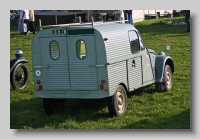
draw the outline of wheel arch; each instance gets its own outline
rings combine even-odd
[[[111,117],[116,116],[121,116],[125,114],[127,107],[128,104],[127,100],[128,102],[127,95],[127,88],[125,84],[124,83],[120,83],[119,85],[118,83],[118,86],[114,94],[115,95],[113,95],[109,97],[107,97],[107,104],[109,113]],[[117,90],[121,88],[122,89],[122,93],[120,90],[119,92],[119,94]]]
[[[29,61],[24,58],[16,58],[10,61],[10,73],[11,73],[17,64],[21,63],[25,64],[23,63],[29,63],[27,62]]]
[[[174,63],[171,57],[170,56],[162,55],[158,55],[157,57],[156,55],[155,68],[155,82],[163,82],[163,74],[165,65],[168,64],[170,66],[172,73],[174,73],[175,67],[174,68]]]
[[[127,86],[123,83],[118,84],[122,86],[123,86],[126,92],[127,94],[128,92]]]
[[[173,60],[170,58],[168,58],[165,63],[165,66],[167,63],[170,67],[173,74],[175,70],[175,69]]]

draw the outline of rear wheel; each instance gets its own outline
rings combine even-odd
[[[65,99],[55,99],[47,98],[43,98],[43,106],[45,111],[47,115],[52,115],[50,114],[56,113],[64,109],[64,107]]]
[[[28,69],[26,65],[22,63],[20,63],[16,65],[13,71],[12,70],[10,77],[11,75],[11,84],[14,90],[15,89],[24,89],[26,86],[28,82]]]
[[[109,113],[111,117],[116,116],[121,116],[125,114],[127,107],[127,95],[125,90],[123,86],[121,85],[119,85],[114,95],[107,98],[108,106]]]

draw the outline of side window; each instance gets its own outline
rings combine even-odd
[[[82,40],[78,40],[76,43],[76,54],[79,59],[82,60],[86,58],[86,53],[87,55],[86,50],[86,45],[84,41]]]
[[[141,36],[139,32],[138,31],[140,42],[140,47],[141,51],[145,50],[145,45]]]
[[[145,46],[143,41],[141,37],[140,41],[141,39],[140,43],[140,47],[142,51],[145,50]]]
[[[49,46],[50,48],[50,55],[53,60],[58,60],[60,56],[59,45],[57,41],[51,41]]]
[[[140,49],[139,39],[137,33],[134,31],[130,31],[128,32],[130,44],[131,53],[134,54],[132,53],[137,53]]]

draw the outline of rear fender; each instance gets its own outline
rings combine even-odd
[[[28,61],[24,58],[14,58],[16,59],[12,59],[10,62],[10,74],[12,72],[15,66],[19,63],[28,63]]]

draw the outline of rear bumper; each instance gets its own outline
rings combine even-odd
[[[75,99],[97,99],[104,98],[109,96],[109,92],[99,91],[36,91],[35,94],[36,97],[43,98],[59,98],[66,99],[70,98]]]

